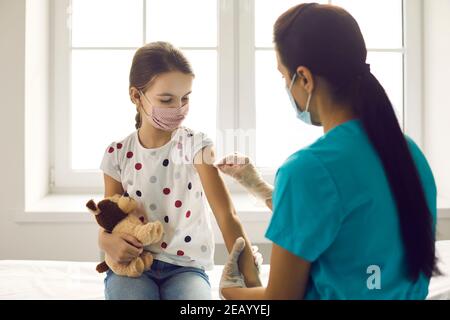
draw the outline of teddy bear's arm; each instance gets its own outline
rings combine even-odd
[[[144,246],[160,241],[163,233],[163,227],[160,221],[150,222],[146,224],[142,224],[139,219],[135,217],[129,216],[129,217],[120,222],[114,229],[113,232],[123,233],[131,235],[137,238]]]
[[[155,222],[150,222],[146,224],[136,226],[135,231],[135,236],[139,241],[143,243],[143,245],[148,245],[154,243],[155,243],[161,240],[163,232],[163,227],[161,223],[162,222],[157,221]]]
[[[138,258],[134,259],[127,264],[122,264],[114,262],[108,255],[105,255],[105,259],[106,263],[115,274],[122,276],[134,277],[138,277],[141,275],[145,268],[144,262],[141,257],[136,257]]]
[[[113,230],[113,233],[122,233],[132,235],[134,236],[135,231],[134,231],[138,223],[134,218],[133,220],[134,217],[129,216],[121,221],[121,222],[117,224]]]

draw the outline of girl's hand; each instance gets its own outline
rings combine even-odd
[[[112,234],[102,231],[99,240],[100,246],[111,259],[117,263],[123,264],[127,264],[131,261],[139,256],[143,251],[143,247],[142,243],[138,241],[135,237],[127,234]]]
[[[253,163],[249,157],[238,153],[234,153],[225,157],[214,164],[220,171],[232,177],[250,192],[258,198],[266,202],[272,198],[273,186],[264,181],[262,177],[255,167]]]

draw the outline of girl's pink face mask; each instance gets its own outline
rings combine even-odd
[[[142,91],[139,91],[140,95],[144,97],[144,98],[151,107],[151,112],[149,115],[142,106],[142,109],[145,115],[148,120],[155,128],[160,129],[166,131],[172,131],[178,128],[187,115],[189,110],[189,104],[187,103],[179,107],[174,108],[168,107],[155,107],[148,99]]]

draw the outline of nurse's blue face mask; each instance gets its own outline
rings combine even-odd
[[[310,104],[312,96],[312,93],[309,93],[307,100],[306,106],[305,107],[305,111],[301,111],[301,110],[298,105],[293,96],[291,91],[297,77],[297,73],[295,73],[292,79],[290,86],[286,88],[290,101],[297,115],[297,118],[307,124],[312,125],[313,125],[310,112],[308,111],[309,109]]]

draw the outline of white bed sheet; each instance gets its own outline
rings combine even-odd
[[[104,275],[99,275],[95,270],[96,263],[90,262],[48,261],[19,260],[0,260],[0,300],[7,299],[28,299],[51,300],[55,299],[68,300],[79,300],[104,299],[103,288]],[[440,258],[440,267],[444,274],[443,276],[432,278],[429,289],[428,299],[450,300],[450,241],[441,241],[436,244],[438,254]],[[219,299],[218,292],[218,285],[223,266],[217,265],[213,270],[208,272],[210,279],[214,299]],[[267,284],[269,265],[262,265],[261,278],[263,284]]]

